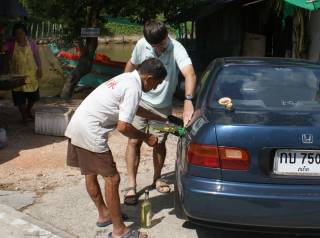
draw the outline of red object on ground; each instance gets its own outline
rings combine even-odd
[[[94,62],[96,64],[100,64],[108,66],[124,68],[126,64],[125,62],[115,61],[111,60],[108,56],[105,55],[100,53],[96,53],[96,54]],[[58,55],[56,56],[59,57],[64,58],[70,60],[79,60],[80,56],[80,50],[78,49],[76,49],[76,53],[71,53],[64,51],[60,51]]]

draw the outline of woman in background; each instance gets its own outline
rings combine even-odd
[[[8,52],[10,60],[10,73],[13,74],[23,75],[26,76],[25,84],[22,86],[13,89],[12,94],[13,101],[15,106],[17,106],[21,114],[23,123],[26,123],[28,119],[34,119],[34,115],[32,113],[32,108],[35,102],[39,100],[39,80],[42,76],[42,71],[38,48],[35,42],[27,37],[27,31],[25,25],[21,23],[16,23],[13,28],[13,33],[14,39],[6,44],[6,49]]]

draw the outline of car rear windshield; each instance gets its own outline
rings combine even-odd
[[[210,101],[210,106],[215,108],[220,106],[217,101],[223,97],[231,98],[235,108],[249,108],[275,110],[297,110],[301,111],[320,110],[320,93],[319,89],[320,75],[320,67],[292,66],[272,66],[250,65],[230,65],[223,68],[218,75],[214,84],[213,91]]]

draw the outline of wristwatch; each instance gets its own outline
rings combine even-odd
[[[193,98],[193,96],[191,95],[186,95],[185,98],[185,100],[190,100],[190,102]]]

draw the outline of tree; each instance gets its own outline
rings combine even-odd
[[[144,23],[146,19],[156,18],[160,14],[164,15],[164,20],[171,25],[176,25],[181,22],[187,19],[193,19],[192,13],[195,7],[199,1],[195,0],[164,0],[160,1],[156,0],[135,0],[131,1],[123,0],[109,0],[105,8],[108,14],[112,14],[114,16],[119,16],[130,17],[134,22]]]
[[[63,24],[63,40],[65,44],[76,43],[80,49],[80,57],[78,65],[73,71],[70,78],[66,81],[61,94],[61,97],[66,98],[71,98],[75,87],[79,81],[83,76],[91,71],[92,65],[97,47],[98,43],[97,37],[83,38],[80,35],[82,27],[97,27],[100,20],[99,18],[101,10],[103,6],[103,0],[75,0],[71,1],[59,0],[24,0],[24,3],[30,14],[30,17],[36,20],[51,20]]]
[[[95,57],[95,53],[98,45],[98,41],[97,37],[89,37],[91,38],[79,39],[80,53],[80,57],[78,65],[72,73],[72,78],[65,83],[60,97],[67,98],[71,98],[73,94],[74,89],[82,77],[91,71],[92,67],[92,63]],[[99,14],[102,6],[101,4],[101,0],[91,0],[91,6],[88,7],[88,17],[86,27],[97,27],[97,23],[99,18]]]

